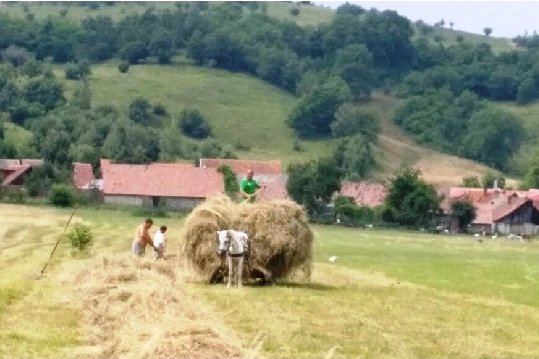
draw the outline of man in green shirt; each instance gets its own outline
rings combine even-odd
[[[256,194],[261,187],[257,182],[257,181],[253,179],[254,172],[251,168],[247,173],[247,178],[243,179],[240,183],[240,193],[242,196],[242,200],[248,200],[252,204],[256,199]]]

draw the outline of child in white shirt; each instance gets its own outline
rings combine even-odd
[[[162,225],[159,230],[155,233],[153,242],[154,246],[154,261],[158,259],[162,258],[166,260],[164,253],[166,245],[166,238],[165,234],[168,228],[164,225]]]

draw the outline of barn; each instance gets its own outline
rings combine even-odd
[[[163,207],[173,210],[190,210],[207,198],[224,191],[224,183],[223,176],[214,168],[203,168],[195,167],[191,164],[175,163],[154,163],[141,165],[123,164],[113,164],[109,160],[101,159],[101,166],[104,202],[108,204],[153,207]]]
[[[10,186],[15,187],[24,185],[25,177],[31,172],[34,167],[43,165],[43,160],[33,159],[0,159],[1,184],[3,186]]]

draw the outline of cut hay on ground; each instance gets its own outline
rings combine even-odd
[[[125,256],[121,258],[103,258],[93,263],[91,268],[80,273],[75,280],[78,286],[77,301],[81,301],[86,323],[84,336],[89,346],[81,350],[77,358],[136,358],[140,359],[161,358],[215,358],[243,358],[252,356],[243,349],[240,340],[229,336],[219,326],[219,321],[203,310],[185,290],[185,285],[176,265],[170,261],[152,263]]]
[[[179,256],[192,265],[196,271],[210,279],[222,267],[223,263],[217,254],[218,244],[216,230],[233,229],[247,232],[251,244],[250,263],[253,272],[262,272],[267,279],[274,280],[287,277],[300,268],[308,278],[310,273],[312,254],[313,234],[307,223],[306,215],[302,207],[291,201],[272,201],[256,203],[236,203],[223,195],[208,200],[195,208],[191,214],[187,217],[179,249]]]

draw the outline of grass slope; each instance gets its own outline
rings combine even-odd
[[[267,358],[406,358],[535,359],[539,342],[539,301],[536,290],[539,279],[539,243],[515,243],[501,239],[479,243],[468,237],[446,237],[407,232],[376,230],[367,231],[329,226],[313,226],[315,237],[313,278],[309,284],[298,281],[265,288],[247,287],[240,291],[180,279],[186,277],[173,258],[167,264],[180,275],[174,286],[180,292],[185,292],[207,312],[207,316],[225,324],[220,330],[231,337],[239,337],[244,344],[260,343],[260,353]],[[72,293],[79,289],[74,275],[95,262],[103,254],[122,257],[128,250],[134,228],[143,219],[120,211],[82,209],[73,220],[90,225],[95,237],[95,244],[90,255],[73,257],[66,242],[61,243],[45,278],[36,281],[35,276],[46,259],[69,214],[68,210],[0,204],[0,213],[4,224],[0,229],[0,250],[4,260],[0,264],[0,358],[72,358],[91,349],[85,338],[91,324],[82,319],[82,311],[93,311],[72,300]],[[169,253],[174,253],[182,223],[178,218],[156,219],[156,223],[169,226]],[[150,262],[140,266],[141,276],[154,266]],[[329,264],[326,259],[334,254],[340,257],[336,264]],[[150,316],[167,316],[168,311],[153,311]],[[185,313],[191,316],[194,309],[189,302]],[[141,355],[136,347],[126,357]],[[124,289],[121,282],[117,282],[118,290]]]

